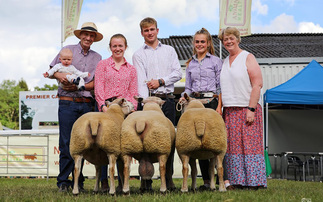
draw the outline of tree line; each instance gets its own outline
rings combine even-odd
[[[0,122],[2,125],[11,129],[19,129],[19,91],[29,91],[28,85],[22,77],[19,81],[11,80],[3,80],[0,85]],[[46,91],[57,90],[58,86],[56,84],[50,85],[46,84],[42,87],[35,86],[34,91]],[[22,103],[21,110],[21,117],[26,119],[30,119],[28,107]]]

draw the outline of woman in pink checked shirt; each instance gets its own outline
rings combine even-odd
[[[112,55],[109,59],[101,60],[98,64],[95,73],[94,83],[95,97],[99,111],[107,112],[107,108],[105,101],[110,99],[111,102],[114,98],[124,98],[128,101],[132,102],[136,110],[137,105],[137,101],[133,97],[138,94],[137,77],[136,69],[132,65],[128,63],[124,57],[124,53],[127,47],[127,41],[125,37],[121,34],[116,34],[111,37],[109,45]],[[107,166],[102,166],[101,170],[101,191],[106,193],[109,189],[107,175]],[[121,188],[120,178],[119,181],[119,186],[117,190]]]
[[[137,80],[137,76],[136,69],[129,63],[128,63],[124,57],[124,53],[127,47],[127,41],[125,37],[121,34],[116,34],[111,37],[109,45],[112,55],[109,59],[102,60],[98,63],[95,74],[95,98],[97,102],[99,110],[104,112],[107,110],[107,106],[105,104],[105,100],[116,97],[119,98],[124,98],[129,101],[132,102],[136,110],[137,103],[133,96],[138,94]]]

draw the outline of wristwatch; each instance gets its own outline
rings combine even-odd
[[[163,83],[161,79],[158,79],[159,85],[159,86],[163,86]]]
[[[252,112],[255,112],[255,108],[249,107],[250,106],[246,107]]]

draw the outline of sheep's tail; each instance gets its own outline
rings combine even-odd
[[[194,123],[195,125],[196,135],[199,137],[203,136],[205,132],[205,121],[201,120],[199,121],[195,121]]]
[[[137,134],[140,134],[145,130],[146,124],[144,120],[139,120],[141,119],[137,120],[135,126]]]
[[[98,134],[98,130],[100,126],[100,125],[99,121],[95,120],[90,120],[89,122],[89,126],[92,136],[96,136]]]

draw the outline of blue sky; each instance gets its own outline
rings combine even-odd
[[[149,16],[156,18],[160,29],[159,37],[164,38],[176,35],[192,35],[203,26],[213,34],[217,34],[219,27],[219,0],[84,0],[78,28],[83,22],[90,21],[95,22],[99,30],[104,36],[103,40],[93,44],[92,48],[101,54],[104,59],[111,55],[108,49],[109,38],[116,33],[123,33],[128,40],[129,47],[126,52],[126,59],[132,64],[131,55],[144,43],[140,33],[139,23],[142,18]],[[2,26],[0,33],[2,44],[0,48],[0,64],[2,72],[0,76],[0,83],[5,79],[18,80],[24,77],[30,89],[36,86],[55,83],[55,80],[45,79],[42,75],[48,68],[48,66],[61,47],[61,0],[36,0],[12,1],[0,0],[1,5],[0,12],[0,22]],[[253,0],[252,6],[251,29],[252,33],[323,33],[322,0]],[[69,37],[63,44],[67,45],[79,42],[76,37]]]

